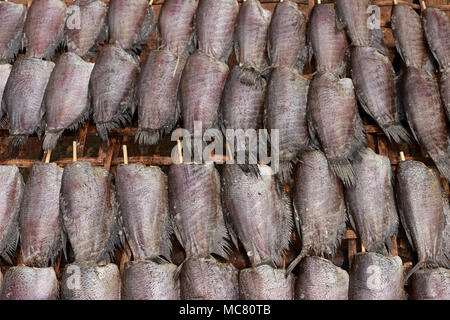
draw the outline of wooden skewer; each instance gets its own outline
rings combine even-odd
[[[46,163],[50,163],[50,161],[52,150],[48,150],[46,155],[45,162]]]
[[[77,160],[77,142],[75,141],[73,141],[73,162],[76,162]]]
[[[178,152],[180,163],[181,164],[183,163],[183,159],[182,148],[181,142],[179,139],[177,140]]]
[[[150,0],[150,1],[149,5],[152,6],[154,1],[155,0]]]
[[[394,4],[394,5],[398,5],[398,0],[393,0]]]
[[[422,9],[422,11],[425,11],[427,9],[426,4],[424,0],[421,0],[420,2]]]
[[[400,159],[401,161],[405,161],[405,158],[404,153],[402,150],[400,153]]]
[[[128,165],[128,157],[127,146],[125,145],[123,145],[123,152],[124,164],[127,165]]]
[[[364,253],[366,252],[366,250],[363,244],[361,244],[361,252]]]
[[[317,0],[317,4],[321,4],[321,0]]]
[[[231,149],[231,148],[228,142],[226,142],[226,146],[228,153],[230,162],[231,161],[233,161],[233,155]]]

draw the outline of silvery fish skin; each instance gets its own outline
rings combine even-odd
[[[258,165],[260,176],[255,175],[250,172],[244,172],[239,165],[230,164],[225,166],[222,173],[222,197],[226,219],[231,225],[233,239],[236,245],[236,236],[240,239],[253,267],[263,264],[278,266],[282,264],[284,249],[288,248],[293,227],[292,214],[287,195],[280,191],[279,183],[275,178],[270,167],[263,165]]]
[[[183,128],[187,129],[192,134],[194,131],[194,122],[198,121],[202,123],[202,134],[207,129],[213,127],[216,122],[223,89],[229,72],[228,65],[218,60],[209,57],[200,51],[197,51],[189,57],[181,78],[179,98],[181,105],[181,112],[183,124]]]
[[[121,284],[120,274],[117,265],[113,264],[97,265],[91,262],[78,263],[68,264],[64,270],[62,275],[61,294],[61,300],[120,300]]]
[[[410,243],[417,253],[419,262],[418,266],[424,263],[433,266],[436,264],[445,224],[445,220],[443,203],[441,191],[441,183],[437,171],[429,168],[422,163],[417,161],[404,161],[399,164],[397,171],[397,198],[400,218]]]
[[[180,110],[177,104],[178,90],[181,77],[186,61],[178,57],[170,51],[166,50],[160,50],[151,51],[137,81],[137,94],[139,127],[135,139],[140,145],[153,145],[158,143],[162,136],[169,133],[174,128],[179,116]]]
[[[438,264],[445,268],[450,269],[450,200],[447,195],[444,189],[442,187],[442,196],[444,212],[445,220],[445,227],[443,231],[441,242],[441,246],[440,250],[438,254]]]
[[[61,194],[61,210],[62,214],[63,228],[67,235],[73,249],[75,256],[75,261],[92,261],[97,262],[106,260],[107,261],[114,247],[119,241],[118,237],[121,233],[114,187],[111,181],[111,177],[108,171],[101,167],[92,167],[90,163],[84,162],[74,162],[65,166],[62,179]]]
[[[24,182],[21,174],[16,166],[12,166],[0,165],[0,179],[2,182],[2,187],[0,191],[0,256],[11,264],[10,256],[12,256],[16,248],[19,237],[19,218],[20,204],[23,196]]]
[[[307,98],[309,86],[309,81],[302,77],[297,70],[286,67],[277,67],[271,71],[267,93],[265,120],[265,125],[268,130],[279,130],[279,153],[281,177],[287,182],[290,180],[292,161],[296,160],[302,150],[305,149],[309,141],[307,117],[306,115],[307,107]]]
[[[117,41],[120,46],[125,49],[129,49],[144,44],[156,25],[156,18],[153,9],[149,4],[149,0],[136,0],[132,1],[124,0],[111,0],[109,4],[108,18],[109,34],[110,41],[114,42]]]
[[[403,285],[403,268],[401,258],[397,256],[393,257],[388,257],[375,253],[359,253],[355,255],[349,275],[349,300],[403,300],[406,298]]]
[[[17,60],[12,69],[3,94],[3,101],[5,110],[7,111],[10,135],[7,141],[16,147],[22,146],[27,140],[29,136],[36,132],[39,137],[43,130],[43,118],[44,112],[42,105],[46,87],[55,64],[53,62],[30,58],[22,58]]]
[[[447,115],[447,116],[450,121],[450,68],[448,71],[444,71],[440,76],[439,82],[441,98],[445,108]]]
[[[450,36],[448,31],[450,28],[450,19],[443,11],[437,8],[428,7],[422,14],[422,20],[426,38],[430,49],[439,64],[441,71],[450,70]]]
[[[234,28],[239,11],[239,6],[237,0],[200,0],[199,3],[196,15],[196,36],[198,43],[199,50],[212,57],[221,61],[226,62],[232,50]]]
[[[122,280],[121,299],[124,300],[180,300],[180,289],[179,280],[176,276],[177,266],[173,264],[158,264],[151,261],[130,261],[125,264]]]
[[[191,259],[186,261],[181,268],[180,277],[180,296],[182,300],[235,300],[239,299],[238,270],[231,264],[218,262],[214,259]]]
[[[336,74],[326,72],[316,74],[310,84],[308,95],[308,104],[307,109],[310,135],[313,143],[321,146],[333,170],[345,185],[352,185],[354,181],[354,174],[349,159],[367,142],[363,130],[362,123],[357,110],[357,103],[352,81],[348,78],[340,79]]]
[[[31,171],[26,184],[20,212],[19,221],[22,260],[25,265],[37,267],[46,267],[54,261],[65,243],[62,234],[62,230],[60,218],[60,192],[63,169],[52,163],[44,163],[36,162],[32,167]]]
[[[8,62],[13,60],[22,47],[23,33],[23,29],[27,14],[27,9],[25,5],[4,1],[0,1],[0,30],[3,30],[0,34],[0,61],[4,60]]]
[[[296,299],[301,300],[348,300],[349,275],[346,271],[336,266],[330,261],[320,257],[308,256],[301,261],[299,268],[300,269],[296,283],[295,293]]]
[[[347,188],[346,193],[347,204],[349,211],[349,215],[352,226],[359,236],[362,244],[368,252],[376,252],[387,255],[386,246],[390,246],[392,236],[396,234],[398,229],[398,217],[393,186],[393,177],[391,165],[389,158],[375,153],[371,149],[367,148],[357,157],[353,163],[356,178],[354,186]]]
[[[187,259],[208,257],[213,253],[225,258],[228,256],[227,249],[229,246],[227,242],[228,236],[223,216],[220,192],[220,179],[217,171],[212,163],[205,164],[182,164],[178,165],[174,164],[170,168],[168,176],[169,194],[169,203],[174,225],[175,234],[185,250]]]
[[[420,16],[417,13],[410,5],[404,4],[397,4],[392,7],[391,23],[393,34],[397,50],[405,63],[407,67],[414,67],[420,69],[428,70],[432,71],[434,69],[424,32],[422,25]]]
[[[16,266],[8,269],[4,276],[0,298],[2,300],[57,300],[59,296],[59,292],[58,283],[54,269],[50,267],[48,268],[37,268],[22,266]]]
[[[12,69],[12,65],[8,64],[0,64],[0,128],[2,128],[6,125],[7,121],[6,111],[3,106],[2,99],[3,93],[8,79]]]
[[[374,48],[370,47],[355,47],[352,49],[351,66],[351,72],[356,94],[360,103],[363,108],[378,124],[383,131],[387,136],[389,140],[393,140],[397,143],[406,142],[411,144],[411,138],[408,132],[400,123],[398,115],[396,95],[396,88],[394,80],[394,70],[389,59]]]
[[[239,287],[240,299],[245,300],[294,300],[294,289],[295,277],[292,273],[285,277],[285,271],[281,269],[275,269],[267,265],[262,265],[255,268],[242,269],[239,274]]]
[[[239,12],[235,34],[236,39],[235,48],[236,59],[244,68],[256,71],[258,73],[262,72],[267,67],[266,54],[266,46],[268,39],[268,30],[271,19],[271,12],[262,8],[261,3],[257,0],[247,0],[242,5]]]
[[[94,63],[85,62],[84,60],[74,53],[63,53],[58,59],[48,82],[44,99],[43,104],[45,111],[45,118],[46,128],[43,146],[44,150],[51,150],[55,148],[59,138],[65,129],[77,129],[79,125],[84,123],[89,117],[90,112],[89,89],[89,82],[91,73],[94,67]]]
[[[447,125],[445,112],[440,97],[438,85],[433,75],[418,69],[411,67],[407,69],[403,79],[402,86],[404,101],[404,106],[409,125],[416,139],[424,150],[432,158],[438,169],[449,182],[450,180],[450,157],[448,152],[449,144],[448,136],[449,130]]]
[[[410,298],[414,300],[450,300],[450,270],[442,268],[438,268],[436,269],[426,269],[417,271],[411,278],[411,293]]]
[[[195,15],[198,4],[198,0],[166,0],[162,5],[159,17],[158,30],[161,43],[159,48],[167,50],[177,57],[187,58],[188,52],[193,45],[193,35],[194,31]]]
[[[324,154],[319,151],[308,151],[303,153],[295,177],[295,184],[293,198],[293,203],[297,227],[302,240],[302,250],[300,254],[291,264],[287,271],[290,272],[295,266],[305,255],[309,253],[320,256],[334,254],[346,232],[346,222],[347,218],[346,211],[343,186],[330,167]]]
[[[132,164],[128,165],[119,165],[116,171],[116,182],[117,194],[125,235],[132,252],[134,260],[145,260],[150,259],[158,261],[162,258],[166,261],[170,261],[171,255],[171,244],[169,236],[172,228],[169,213],[169,209],[167,187],[167,178],[160,168],[155,166],[146,167],[141,164]]]
[[[135,90],[136,78],[139,72],[139,61],[138,57],[132,54],[128,53],[116,44],[105,46],[100,52],[98,58],[92,71],[89,86],[93,111],[93,117],[96,124],[98,134],[103,141],[108,141],[108,132],[130,122],[135,110]]]
[[[66,13],[66,5],[64,1],[58,0],[35,0],[32,3],[27,15],[27,18],[24,27],[26,50],[26,57],[33,58],[42,58],[50,60],[54,55],[56,50],[64,41],[64,32]]]
[[[67,18],[65,30],[67,46],[69,52],[73,52],[82,57],[97,49],[97,43],[107,41],[107,21],[106,21],[108,6],[100,0],[77,0],[74,4],[75,7],[71,6],[68,7],[69,11],[73,10],[72,15]]]
[[[306,18],[303,12],[298,9],[297,3],[290,1],[284,1],[278,3],[270,22],[268,40],[268,53],[271,67],[289,67],[293,68],[299,66],[299,71],[302,72],[304,61],[306,57],[305,47],[306,41]]]
[[[344,30],[338,30],[336,23],[336,14],[333,8],[325,4],[316,4],[312,10],[308,28],[308,42],[316,61],[317,67],[317,71],[321,72],[328,71],[328,72],[343,73],[346,64],[344,60],[348,47],[348,43],[345,32]]]

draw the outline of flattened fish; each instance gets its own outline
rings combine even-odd
[[[66,5],[64,1],[60,0],[35,0],[32,3],[27,15],[26,21],[24,27],[26,51],[26,57],[33,58],[43,58],[49,60],[54,56],[55,52],[64,41],[64,33],[66,13]]]
[[[3,93],[12,68],[12,65],[8,64],[0,64],[0,128],[2,128],[6,125],[7,121],[6,111],[3,106],[2,99]]]
[[[316,65],[317,71],[322,72],[326,71],[338,74],[343,73],[346,64],[344,58],[345,58],[348,46],[348,42],[344,30],[339,30],[336,25],[336,14],[333,8],[325,4],[316,4],[313,8],[308,27],[308,42],[316,61]]]
[[[310,136],[315,146],[320,144],[332,169],[345,185],[352,185],[354,181],[354,173],[349,160],[366,144],[366,140],[363,129],[362,123],[357,110],[357,104],[354,89],[350,78],[339,79],[339,76],[326,72],[316,74],[310,84],[308,95],[308,104],[307,108]]]
[[[196,34],[199,50],[200,50],[209,56],[224,62],[227,62],[229,56],[232,50],[233,38],[233,33],[236,21],[239,11],[239,6],[237,0],[200,0],[196,15]]]
[[[0,30],[3,30],[0,34],[0,61],[5,61],[9,62],[13,60],[22,47],[23,33],[23,29],[27,14],[27,9],[25,5],[4,1],[0,1]]]
[[[37,268],[22,266],[16,266],[8,269],[4,276],[2,288],[0,296],[0,300],[57,300],[59,296],[59,292],[58,283],[54,269],[50,267],[48,268]]]
[[[406,298],[403,287],[403,270],[402,261],[399,256],[392,257],[388,257],[375,253],[359,253],[354,256],[354,261],[350,270],[349,287],[349,300],[403,300]]]
[[[58,140],[65,129],[75,130],[89,118],[90,111],[89,90],[89,82],[91,73],[94,67],[93,63],[86,62],[74,53],[63,53],[58,59],[48,82],[44,99],[43,104],[45,111],[46,130],[43,145],[43,150],[53,150],[56,146]]]
[[[125,125],[131,121],[135,108],[135,88],[136,78],[139,72],[139,59],[136,55],[128,53],[116,44],[104,46],[100,53],[91,74],[90,83],[90,93],[92,101],[93,117],[96,124],[98,134],[103,141],[108,141],[108,132],[114,129]]]
[[[195,14],[198,4],[198,0],[166,0],[162,5],[159,17],[158,28],[159,36],[161,43],[159,48],[167,50],[177,57],[181,57],[186,58],[190,49],[193,45],[193,37]]]
[[[437,257],[441,244],[441,240],[445,225],[445,219],[440,180],[437,171],[429,168],[422,163],[417,161],[404,161],[399,164],[397,171],[397,186],[399,214],[408,239],[411,245],[417,253],[419,263],[409,272],[411,274],[424,264],[427,266],[436,266],[437,262]]]
[[[149,0],[136,0],[132,1],[124,0],[111,0],[109,4],[108,18],[109,34],[110,41],[114,42],[117,41],[120,46],[125,49],[137,48],[146,43],[148,37],[154,29],[156,22],[156,18],[153,9],[149,4]]]
[[[171,165],[168,176],[169,186],[169,198],[170,208],[174,223],[175,234],[185,250],[187,259],[208,257],[213,253],[224,258],[228,256],[227,249],[229,246],[227,242],[228,236],[226,227],[224,221],[220,193],[220,179],[217,171],[212,163],[199,165],[195,164],[191,164]]]
[[[73,52],[82,57],[93,52],[97,47],[97,43],[107,41],[107,21],[106,21],[108,6],[103,2],[99,0],[77,0],[74,5],[78,12],[73,11],[71,17],[70,15],[67,19],[65,30],[67,46],[69,52]]]
[[[245,172],[237,165],[225,165],[223,170],[222,195],[226,219],[230,222],[234,240],[236,244],[236,236],[240,239],[253,267],[265,264],[279,267],[282,263],[283,250],[288,248],[293,226],[291,207],[286,194],[280,192],[279,182],[275,178],[270,167],[263,165],[258,165],[260,176]]]
[[[243,66],[243,68],[248,69],[257,73],[261,73],[267,66],[266,55],[266,46],[268,39],[268,30],[271,19],[271,12],[262,8],[261,3],[257,0],[248,0],[243,3],[239,12],[235,34],[236,39],[235,46],[235,52],[238,63]]]
[[[249,268],[241,270],[239,274],[239,287],[240,299],[245,300],[294,300],[294,290],[295,276],[292,274],[285,278],[285,271],[281,269],[275,269],[267,265],[262,265],[255,268]]]
[[[430,49],[439,64],[441,71],[450,70],[450,36],[449,32],[450,28],[450,19],[443,11],[437,8],[428,7],[422,14],[422,19],[425,35]]]
[[[229,72],[228,65],[218,60],[209,57],[200,51],[197,51],[189,57],[181,78],[179,98],[180,98],[183,127],[192,133],[194,132],[194,122],[198,121],[202,123],[202,135],[206,129],[208,129],[214,126],[216,122],[223,89]]]
[[[375,154],[371,149],[367,148],[355,159],[353,166],[356,178],[354,185],[346,190],[347,205],[349,210],[349,215],[352,226],[359,236],[362,244],[368,252],[376,252],[387,255],[386,247],[390,246],[392,236],[397,233],[398,225],[398,218],[393,187],[393,178],[391,164],[389,158],[384,156]]]
[[[151,261],[130,261],[125,264],[122,280],[121,299],[124,300],[180,300],[180,291],[179,280],[176,276],[177,265],[171,264],[157,264]]]
[[[305,45],[306,43],[306,18],[303,12],[298,9],[297,3],[290,1],[284,1],[278,3],[270,22],[268,40],[268,53],[271,67],[297,67],[301,73],[306,57]]]
[[[137,87],[138,114],[139,122],[139,127],[135,139],[140,145],[152,145],[157,144],[161,137],[171,132],[178,120],[180,111],[177,104],[178,90],[181,77],[186,61],[168,50],[155,50],[150,53],[144,66],[138,78]]]
[[[319,151],[308,151],[303,153],[295,178],[295,187],[293,204],[296,216],[295,219],[299,233],[302,240],[302,249],[300,254],[291,264],[288,269],[288,273],[293,270],[297,263],[307,254],[311,254],[321,256],[334,254],[346,232],[346,220],[347,220],[343,189],[343,185],[332,171],[323,153]]]
[[[64,169],[62,180],[61,193],[61,208],[63,224],[63,228],[67,235],[73,249],[76,261],[107,261],[115,245],[119,244],[119,236],[121,233],[114,187],[111,181],[111,177],[108,171],[101,167],[92,167],[90,163],[84,162],[74,162],[67,165]]]
[[[214,259],[205,259],[204,258],[187,260],[182,266],[180,276],[180,295],[182,300],[235,300],[239,299],[238,270],[231,264],[218,262]]]
[[[296,284],[295,293],[296,299],[301,300],[348,300],[349,275],[346,271],[336,266],[330,261],[320,257],[308,256],[303,259],[299,266],[300,270]]]
[[[43,119],[44,112],[42,105],[46,87],[55,64],[53,62],[30,58],[22,58],[17,60],[12,69],[3,94],[3,99],[4,107],[7,113],[10,133],[7,141],[15,147],[20,147],[25,144],[29,136],[36,132],[40,138],[44,128]]]
[[[289,183],[292,166],[292,161],[296,160],[302,150],[307,146],[309,141],[307,117],[306,115],[307,107],[307,98],[309,85],[309,81],[302,77],[297,70],[285,67],[277,67],[271,71],[268,89],[266,104],[265,125],[268,130],[279,130],[279,147],[280,175],[285,182]]]
[[[172,228],[169,213],[169,209],[167,189],[167,178],[160,168],[155,166],[146,167],[141,164],[131,164],[129,165],[119,165],[116,172],[116,186],[125,235],[132,251],[134,260],[145,260],[149,259],[158,262],[162,259],[166,261],[170,261],[171,253],[171,244],[169,236]]]
[[[61,299],[66,300],[120,300],[120,295],[121,283],[119,270],[116,264],[97,265],[90,262],[83,262],[81,263],[75,263],[67,265],[62,274],[61,295]]]
[[[432,158],[438,169],[449,182],[450,180],[450,157],[448,152],[449,144],[448,136],[449,130],[447,125],[445,112],[441,101],[437,82],[431,74],[415,68],[411,67],[407,69],[403,79],[402,88],[404,100],[404,105],[408,122],[413,133],[416,139],[424,150]]]
[[[450,270],[442,268],[435,269],[431,269],[419,270],[411,277],[411,293],[410,298],[417,300],[450,300]]]
[[[414,9],[410,5],[404,4],[398,4],[393,6],[391,17],[391,22],[393,34],[397,50],[401,56],[407,67],[414,67],[420,69],[432,71],[434,68],[430,53],[428,49],[426,40],[420,17]]]
[[[2,181],[2,187],[0,190],[0,256],[12,265],[10,258],[13,255],[16,248],[19,237],[19,214],[20,206],[23,194],[24,184],[22,176],[16,166],[8,166],[2,165],[0,168],[0,181]]]
[[[351,68],[352,77],[358,99],[364,110],[375,120],[386,135],[389,140],[393,140],[397,143],[404,141],[410,144],[411,140],[409,133],[400,123],[398,115],[398,110],[394,78],[394,70],[390,61],[386,56],[380,53],[376,49],[369,47],[356,47],[352,49]]]
[[[447,115],[447,116],[450,121],[450,69],[447,71],[443,72],[440,76],[439,82],[441,98],[445,108]]]
[[[33,165],[24,190],[24,195],[21,206],[19,221],[22,260],[25,265],[37,267],[46,267],[54,261],[65,243],[65,240],[62,235],[62,230],[60,220],[60,192],[63,169],[52,163],[43,163],[37,162]]]

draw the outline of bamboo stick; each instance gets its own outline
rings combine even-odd
[[[181,141],[178,139],[177,141],[178,153],[180,164],[184,163],[183,162],[183,157],[182,150]]]
[[[75,141],[73,141],[73,162],[76,162],[77,160],[77,142]]]
[[[52,150],[48,150],[46,155],[45,162],[46,163],[50,163],[50,161]]]
[[[402,150],[400,153],[400,159],[402,162],[406,160],[405,159],[404,153]]]
[[[422,10],[423,11],[425,11],[427,8],[426,4],[424,0],[421,0],[420,2]]]
[[[125,145],[123,145],[123,153],[124,161],[123,161],[125,165],[128,165],[128,157],[127,146]]]

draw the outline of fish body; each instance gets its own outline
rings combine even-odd
[[[266,265],[262,265],[255,268],[249,268],[241,270],[239,274],[239,287],[240,299],[245,300],[294,300],[294,288],[295,278],[293,274],[289,274],[288,277],[285,277],[285,271],[281,269],[274,269],[273,267]]]
[[[394,140],[397,143],[404,141],[408,143],[411,141],[410,135],[400,123],[398,114],[394,76],[394,70],[391,63],[387,57],[379,52],[375,48],[367,47],[356,47],[352,49],[351,66],[351,72],[356,94],[360,103],[363,108],[377,123],[390,140]]]
[[[398,218],[393,187],[393,178],[391,164],[389,158],[384,156],[375,154],[371,149],[367,148],[356,159],[353,164],[356,178],[355,185],[347,189],[346,195],[349,212],[350,220],[354,229],[360,237],[362,244],[368,252],[375,252],[387,254],[386,246],[390,246],[391,237],[397,233],[398,225]]]
[[[86,56],[97,49],[97,43],[107,41],[107,16],[108,6],[103,2],[99,0],[77,0],[74,5],[78,8],[78,14],[74,11],[71,17],[68,17],[66,24],[65,30],[67,46],[69,52],[73,52],[81,57]]]
[[[61,294],[61,299],[66,300],[120,300],[120,296],[121,282],[119,270],[116,264],[97,265],[94,263],[84,262],[82,263],[78,263],[68,264],[65,268],[62,275]]]
[[[436,269],[426,269],[417,271],[411,278],[411,293],[410,298],[417,300],[450,300],[450,270],[442,268],[438,268]]]
[[[441,98],[445,108],[447,115],[448,119],[450,119],[450,68],[448,71],[444,71],[440,76],[439,83]]]
[[[67,165],[64,169],[62,180],[61,193],[61,200],[63,228],[67,235],[75,255],[75,261],[92,261],[94,262],[107,261],[114,247],[119,241],[120,223],[118,217],[118,213],[114,187],[111,181],[111,177],[108,171],[101,167],[92,167],[90,163],[84,162],[74,162]]]
[[[89,90],[89,83],[90,77],[94,64],[85,61],[74,53],[63,53],[58,59],[48,82],[44,99],[43,104],[45,111],[45,118],[46,128],[43,146],[44,150],[51,150],[55,148],[59,138],[65,129],[75,129],[89,118],[90,111]]]
[[[349,275],[346,271],[336,266],[330,261],[320,257],[308,256],[303,259],[299,266],[300,270],[297,278],[295,291],[296,299],[301,300],[348,300]]]
[[[135,90],[136,78],[139,72],[139,59],[134,55],[127,52],[116,44],[104,46],[100,52],[98,58],[92,71],[89,86],[93,111],[93,117],[96,124],[98,134],[103,141],[108,141],[108,132],[114,129],[127,124],[131,119],[135,110]]]
[[[0,37],[0,61],[5,61],[9,62],[13,60],[22,47],[23,39],[23,29],[27,14],[27,9],[25,5],[4,1],[0,1],[0,30],[2,30]]]
[[[26,57],[31,58],[38,58],[51,59],[60,45],[64,42],[64,33],[66,13],[66,5],[64,1],[58,0],[37,0],[32,2],[31,6],[28,11],[27,18],[24,27],[26,50]]]
[[[333,8],[325,4],[318,4],[313,7],[310,18],[308,29],[308,41],[315,58],[317,71],[322,72],[329,71],[327,72],[343,73],[345,66],[345,58],[348,46],[346,35],[344,30],[339,30],[336,24],[336,14]]]
[[[8,269],[4,276],[3,280],[2,289],[0,295],[0,300],[57,300],[59,296],[59,292],[58,283],[54,269],[50,267],[46,268],[38,268],[22,266],[16,266]]]
[[[0,168],[0,178],[2,182],[2,187],[0,191],[0,256],[11,263],[10,257],[12,256],[16,248],[19,237],[19,216],[20,206],[23,195],[24,184],[22,176],[19,170],[16,166],[8,166],[2,165]]]
[[[8,64],[0,64],[0,128],[4,127],[6,125],[7,121],[7,117],[6,113],[7,113],[3,106],[2,99],[3,93],[12,68],[12,65]]]
[[[182,266],[180,274],[180,296],[182,300],[235,300],[239,299],[238,278],[238,270],[231,264],[218,262],[214,259],[207,259],[201,258],[187,260]]]
[[[136,0],[132,1],[122,0],[112,0],[109,4],[108,19],[109,37],[111,42],[116,42],[124,49],[133,49],[141,45],[146,43],[148,37],[154,29],[156,22],[155,13],[147,0]]]
[[[122,280],[121,300],[180,300],[180,289],[179,280],[176,276],[177,265],[171,264],[158,264],[151,261],[132,261],[125,264]]]
[[[439,9],[428,7],[422,14],[423,29],[430,49],[439,64],[441,71],[450,71],[450,36],[448,31],[450,28],[450,20],[446,13]]]
[[[63,169],[52,163],[42,163],[36,162],[32,168],[25,187],[23,200],[22,201],[19,222],[22,260],[25,265],[37,267],[46,267],[54,261],[65,243],[63,243],[62,231],[60,219],[60,192]]]
[[[53,62],[30,58],[22,58],[17,60],[12,69],[4,90],[3,97],[3,101],[4,107],[7,112],[10,129],[10,135],[7,142],[18,147],[22,146],[27,140],[29,136],[36,132],[39,137],[43,130],[43,118],[44,112],[42,105],[46,87],[55,64]]]
[[[167,188],[167,178],[159,167],[146,167],[141,164],[131,164],[129,165],[119,165],[116,171],[116,188],[125,235],[132,252],[134,260],[145,260],[150,259],[158,261],[162,256],[166,261],[170,261],[171,253],[171,244],[169,236],[172,227],[169,212]]]
[[[388,257],[375,253],[358,253],[355,257],[349,275],[349,300],[405,300],[405,295],[403,285],[403,270],[402,261],[399,256],[392,257]]]
[[[450,180],[450,157],[448,152],[449,144],[448,136],[449,130],[446,121],[446,115],[441,100],[437,82],[431,74],[415,68],[411,67],[407,69],[403,79],[402,86],[404,101],[404,106],[408,122],[413,133],[416,139],[424,150],[432,158],[438,169],[449,182]]]
[[[279,183],[275,178],[270,167],[263,165],[258,165],[260,175],[255,175],[250,172],[245,172],[237,165],[225,165],[222,174],[222,197],[226,219],[230,224],[234,239],[239,238],[253,267],[263,264],[278,266],[282,265],[283,250],[288,248],[291,234],[293,228],[291,208],[286,194],[281,192]]]

